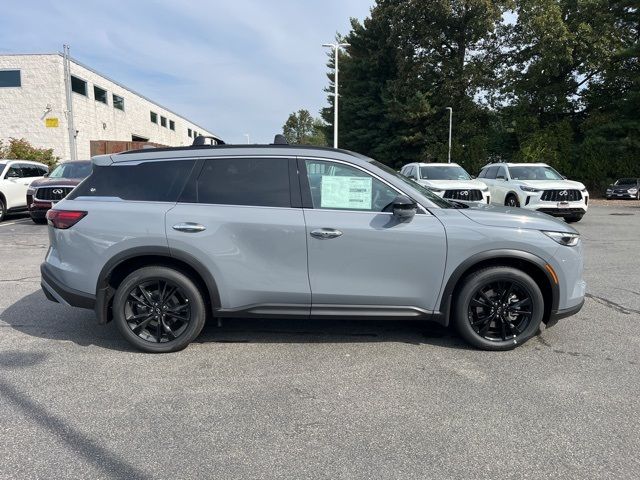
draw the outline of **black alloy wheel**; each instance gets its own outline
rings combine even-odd
[[[463,281],[454,298],[452,322],[461,336],[471,345],[486,350],[510,350],[523,343],[538,333],[545,312],[545,301],[540,288],[534,279],[522,270],[507,266],[492,266],[471,273]]]
[[[163,279],[159,279],[136,284],[129,292],[125,307],[125,319],[131,331],[143,340],[154,343],[162,343],[171,341],[176,339],[185,332],[191,319],[191,310],[188,297],[182,289],[174,283]]]
[[[2,198],[0,198],[0,222],[1,222],[5,219],[6,213],[6,204]]]
[[[532,319],[532,310],[533,304],[531,295],[524,286],[509,280],[492,282],[479,287],[472,296],[467,312],[469,321],[474,331],[483,338],[490,341],[504,341],[515,338],[525,331]]]
[[[206,309],[202,293],[192,278],[180,271],[165,266],[148,266],[130,273],[119,285],[114,296],[112,308],[114,322],[127,341],[139,349],[149,352],[162,353],[171,352],[183,349],[198,336],[204,325],[206,317]]]

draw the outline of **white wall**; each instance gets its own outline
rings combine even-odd
[[[132,141],[132,135],[144,137],[153,142],[171,146],[189,145],[193,141],[188,136],[188,128],[205,135],[213,134],[181,117],[79,64],[71,62],[71,74],[87,81],[87,97],[72,92],[75,128],[78,132],[77,139],[78,159],[90,158],[90,140]],[[6,140],[10,137],[25,138],[35,146],[54,149],[54,154],[64,159],[70,158],[66,118],[64,112],[66,108],[63,59],[59,54],[44,55],[0,55],[0,69],[21,69],[22,88],[0,88],[0,139]],[[96,101],[94,97],[94,84],[108,91],[108,105]],[[125,111],[113,108],[113,93],[124,98]],[[46,128],[45,117],[59,118],[59,126],[55,128]],[[158,114],[158,125],[150,122],[150,110]],[[160,126],[160,116],[167,117],[167,128]],[[175,121],[175,131],[169,130],[169,120]],[[52,111],[45,115],[46,105],[52,106]]]
[[[66,133],[65,102],[62,61],[60,55],[0,55],[0,69],[21,69],[21,87],[11,88],[0,88],[0,139],[6,143],[10,138],[24,138],[38,148],[53,148],[56,155],[68,159],[68,139]],[[46,128],[45,117],[55,117],[60,119],[59,128]],[[48,105],[52,111],[45,114]]]

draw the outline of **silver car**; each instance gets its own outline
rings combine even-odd
[[[584,296],[582,244],[575,229],[543,213],[487,205],[475,207],[446,200],[370,158],[343,150],[283,145],[247,146],[218,145],[139,150],[93,158],[93,173],[48,213],[50,246],[41,268],[43,289],[49,300],[94,310],[99,324],[115,321],[123,336],[137,348],[151,352],[167,352],[182,349],[199,335],[207,318],[243,317],[377,319],[404,319],[427,320],[453,326],[468,343],[487,350],[508,350],[526,341],[538,332],[542,321],[549,325],[580,310]]]

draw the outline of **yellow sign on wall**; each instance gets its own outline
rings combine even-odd
[[[47,128],[57,128],[59,125],[59,119],[57,118],[46,118],[45,120],[45,124]]]

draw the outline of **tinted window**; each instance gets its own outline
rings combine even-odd
[[[498,166],[492,166],[487,169],[485,178],[490,179],[495,179],[498,171]]]
[[[505,179],[507,178],[506,171],[505,167],[501,166],[500,166],[496,175],[496,178],[500,177]]]
[[[0,70],[0,88],[5,87],[21,87],[21,74],[20,70]]]
[[[124,98],[120,96],[114,94],[112,95],[113,107],[115,108],[124,111]]]
[[[94,85],[94,99],[99,102],[106,104],[108,103],[107,96],[107,91],[99,87]]]
[[[197,199],[198,203],[282,207],[291,207],[290,195],[288,159],[276,158],[243,158],[239,159],[223,159],[207,160],[197,182]]]
[[[22,176],[25,177],[36,177],[41,176],[43,175],[39,167],[35,165],[25,164],[23,164],[20,166],[22,170]]]
[[[487,170],[488,169],[482,169],[479,174],[478,177],[479,178],[484,178],[486,174]]]
[[[5,176],[5,178],[19,178],[24,177],[22,169],[19,165],[15,164],[8,169],[8,170]]]
[[[83,196],[102,197],[117,197],[125,200],[174,202],[184,186],[194,164],[194,160],[183,160],[179,161],[168,161],[146,162],[136,165],[93,166],[92,174],[87,178],[67,197],[71,199]]]
[[[460,166],[422,166],[420,169],[420,175],[422,179],[443,180],[470,180],[470,177],[466,171]]]
[[[392,188],[363,171],[347,165],[332,162],[307,160],[306,165],[312,200],[314,208],[346,210],[359,210],[381,212],[392,203],[398,193]]]
[[[87,96],[87,84],[85,81],[74,76],[71,76],[71,87],[73,92],[86,96]]]

